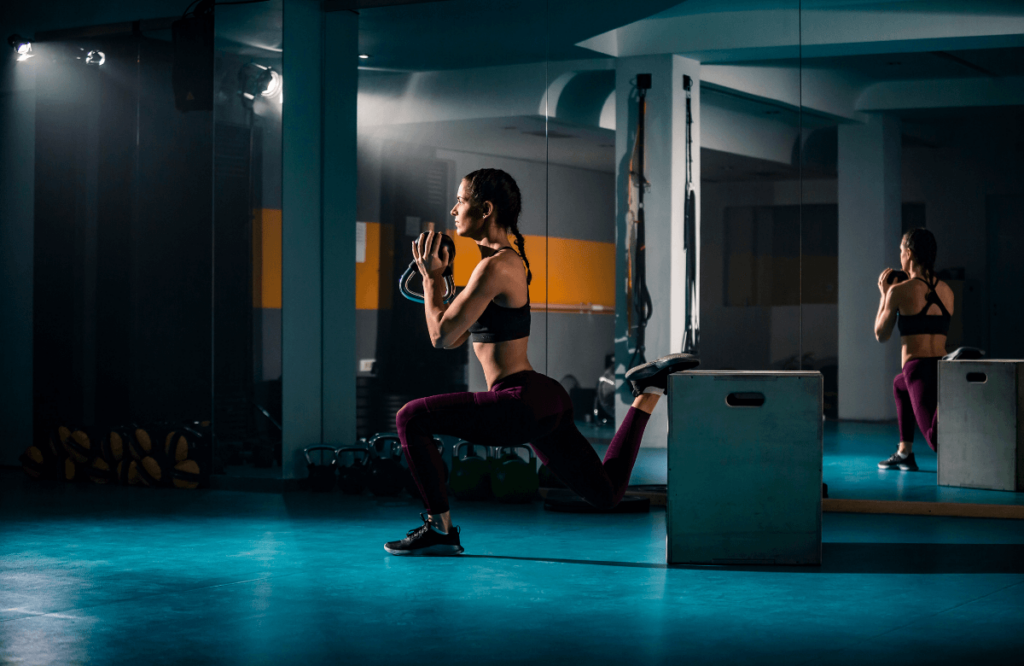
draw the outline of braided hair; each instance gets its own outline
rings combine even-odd
[[[937,252],[937,245],[935,237],[931,232],[924,228],[914,228],[907,231],[904,235],[904,241],[906,246],[925,270],[930,277],[934,277],[934,268]]]
[[[527,285],[532,282],[532,273],[525,252],[525,240],[518,227],[518,222],[522,208],[521,193],[514,179],[507,173],[499,169],[486,168],[477,170],[465,176],[472,212],[476,215],[483,215],[482,204],[486,201],[491,201],[498,213],[497,220],[499,226],[506,229],[514,236],[515,244],[527,270]]]

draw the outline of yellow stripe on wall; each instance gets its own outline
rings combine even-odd
[[[379,280],[381,236],[381,223],[366,223],[366,238],[365,261],[361,263],[356,263],[356,310],[375,310],[379,308]]]
[[[260,209],[254,211],[253,238],[253,303],[255,308],[282,308],[282,211],[274,209]]]
[[[533,276],[530,292],[531,302],[538,308],[549,302],[553,306],[597,305],[614,312],[615,245],[611,243],[529,235],[524,235],[525,251]],[[464,286],[481,258],[475,242],[466,238],[455,236],[453,231],[449,231],[456,243],[455,281],[457,286]],[[547,265],[554,267],[549,277]]]
[[[614,278],[615,245],[611,243],[528,235],[524,237],[527,257],[531,260],[533,279],[530,289],[530,299],[536,309],[543,309],[549,302],[551,309],[571,309],[575,306],[595,306],[610,313],[614,312],[615,300]],[[255,212],[253,235],[253,281],[254,307],[282,308],[281,210],[263,209]],[[356,263],[356,310],[373,310],[390,307],[390,298],[381,304],[382,243],[392,244],[391,224],[367,223],[365,262]],[[463,288],[481,258],[474,240],[456,236],[450,231],[456,244],[455,283]],[[404,267],[412,257],[403,257],[400,262]],[[549,276],[544,255],[552,268]],[[390,260],[386,270],[391,271]]]

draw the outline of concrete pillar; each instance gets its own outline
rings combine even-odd
[[[283,433],[282,472],[283,478],[300,478],[306,471],[301,449],[323,442],[322,404],[322,238],[322,71],[324,14],[315,0],[284,0],[283,79],[284,90],[282,140],[282,420]]]
[[[336,446],[355,443],[355,254],[356,170],[357,15],[347,10],[324,12],[317,0],[284,0],[284,71],[282,219],[283,228],[282,381],[283,397],[283,478],[300,478],[306,474],[302,449],[320,443]]]
[[[358,15],[348,10],[327,12],[324,72],[324,105],[323,182],[330,185],[323,188],[323,441],[333,446],[352,446],[356,438],[356,372],[355,283],[357,183],[357,163]]]
[[[626,305],[627,247],[630,220],[627,194],[629,164],[635,137],[637,116],[636,75],[643,72],[652,74],[652,87],[647,94],[645,176],[651,187],[645,194],[647,283],[653,303],[653,315],[646,328],[646,359],[651,360],[666,354],[681,351],[685,326],[686,300],[684,234],[686,155],[686,96],[683,87],[684,73],[693,79],[691,94],[692,124],[692,176],[697,198],[697,255],[699,259],[700,215],[699,192],[700,176],[700,63],[678,56],[664,55],[618,59],[616,65],[616,322],[615,358],[619,400],[616,410],[616,421],[620,424],[632,400],[628,387],[622,385],[623,376],[628,369],[635,340],[626,336],[629,318]],[[658,408],[645,431],[644,446],[664,448],[667,444],[667,410]],[[698,303],[692,303],[693,310],[698,311]]]
[[[838,414],[841,419],[878,421],[894,419],[896,414],[892,391],[893,378],[900,368],[900,353],[898,333],[885,345],[875,341],[873,327],[880,295],[876,285],[878,275],[887,266],[898,267],[901,226],[901,132],[898,118],[876,114],[866,124],[840,125],[838,131],[838,365]]]

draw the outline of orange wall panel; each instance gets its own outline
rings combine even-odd
[[[260,209],[254,211],[253,238],[253,305],[257,308],[282,308],[282,211],[274,209]]]

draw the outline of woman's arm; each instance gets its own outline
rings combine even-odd
[[[467,285],[451,304],[443,304],[444,288],[443,272],[448,263],[447,250],[442,258],[437,255],[440,245],[440,232],[426,232],[413,245],[413,254],[423,278],[425,318],[432,345],[436,348],[454,348],[464,343],[469,337],[468,329],[481,315],[491,300],[500,294],[508,278],[508,268],[488,258],[483,259],[474,270]]]
[[[887,279],[893,269],[887,267],[880,275],[878,284],[881,295],[875,322],[875,337],[880,342],[885,342],[890,339],[896,320],[898,309],[897,296],[899,292],[894,285],[887,284]]]

